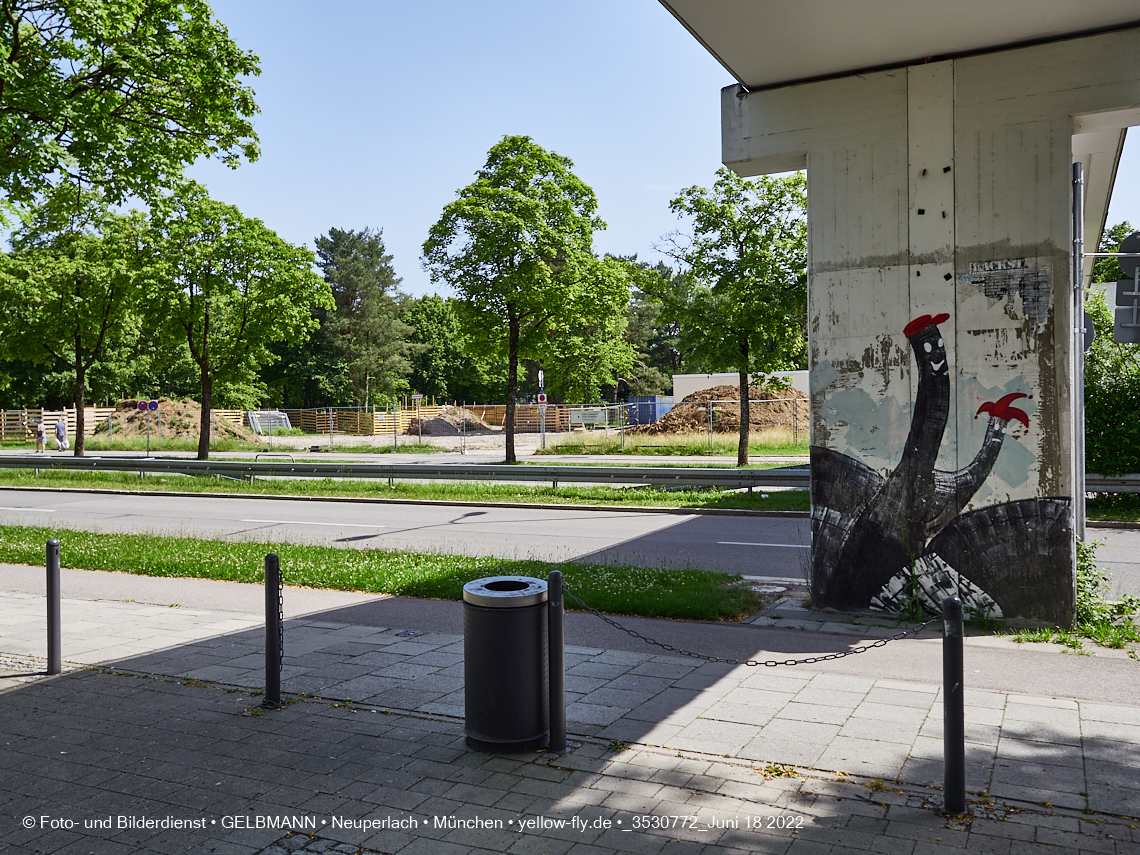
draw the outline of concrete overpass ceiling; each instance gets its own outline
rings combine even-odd
[[[961,0],[951,3],[931,0],[802,0],[792,3],[780,0],[661,0],[662,4],[749,90],[885,67],[913,64],[929,57],[944,58],[1131,25],[1140,25],[1140,4],[1135,0],[1097,0],[1091,3],[1077,3],[1072,0]]]

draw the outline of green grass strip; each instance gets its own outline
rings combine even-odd
[[[58,538],[61,544],[61,564],[65,567],[163,577],[192,578],[258,583],[263,579],[264,556],[271,551],[279,555],[285,585],[428,598],[460,600],[465,582],[492,575],[521,575],[545,579],[555,568],[563,572],[567,588],[599,610],[619,614],[699,620],[735,620],[756,612],[764,603],[738,576],[699,570],[665,570],[623,566],[467,557],[432,553],[327,547],[264,541],[221,541],[151,535],[98,533],[54,527],[0,526],[0,562],[43,566],[47,539]]]
[[[782,491],[767,493],[757,487],[752,494],[711,489],[671,490],[650,487],[626,488],[607,486],[562,486],[460,482],[435,483],[398,481],[390,489],[386,480],[287,479],[258,479],[252,486],[248,482],[197,476],[169,475],[149,475],[141,479],[135,473],[109,472],[30,471],[0,469],[0,485],[12,487],[44,487],[166,492],[219,493],[255,496],[276,496],[374,498],[420,500],[587,505],[599,507],[641,507],[805,511],[809,509],[810,498],[807,490]]]
[[[624,438],[606,433],[590,431],[574,434],[551,443],[547,449],[537,451],[536,454],[554,454],[692,456],[722,455],[736,458],[739,438],[734,434],[713,433],[711,437],[703,433],[651,435],[628,434]],[[749,454],[754,455],[806,455],[809,451],[808,432],[802,431],[797,439],[788,431],[757,431],[749,442]]]

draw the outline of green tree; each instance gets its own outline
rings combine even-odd
[[[660,261],[653,265],[638,261],[635,256],[620,259],[627,265],[632,285],[626,336],[634,352],[633,363],[628,375],[623,377],[619,392],[631,395],[672,395],[672,375],[684,371],[684,355],[679,349],[680,326],[677,318],[664,310],[666,299],[685,306],[691,277],[676,271]]]
[[[400,279],[396,276],[391,255],[386,252],[381,231],[367,228],[357,231],[332,228],[327,235],[316,238],[317,263],[330,287],[335,304],[333,310],[318,319],[321,324],[321,339],[342,357],[356,407],[373,404],[373,393],[382,391],[392,396],[412,369],[407,357],[416,349],[408,340],[412,329],[400,319],[400,303],[404,297],[398,290]]]
[[[7,259],[0,294],[0,307],[7,330],[1,341],[8,356],[64,370],[71,380],[77,419],[74,454],[83,457],[88,375],[114,340],[136,335],[139,286],[144,267],[142,245],[144,218],[140,213],[118,216],[110,211],[102,195],[92,193],[79,194],[74,187],[60,187],[35,208],[29,221],[12,235],[12,255]]]
[[[253,92],[241,79],[260,73],[256,55],[238,49],[205,0],[0,0],[0,190],[10,203],[27,203],[59,180],[78,179],[98,185],[115,203],[129,194],[151,199],[156,189],[171,186],[184,168],[201,156],[217,156],[234,167],[242,156],[254,161],[259,153],[250,117],[257,113]]]
[[[573,173],[570,159],[544,149],[525,136],[507,136],[491,149],[474,182],[461,190],[431,229],[423,251],[424,266],[434,282],[450,284],[457,292],[461,323],[474,353],[506,355],[507,365],[506,461],[515,463],[514,416],[519,390],[519,358],[542,360],[557,353],[560,344],[550,337],[553,330],[575,327],[575,310],[591,303],[581,293],[607,280],[609,275],[596,273],[597,260],[592,251],[593,232],[605,226],[596,214],[597,202],[593,191]]]
[[[493,402],[505,399],[507,371],[505,359],[494,355],[478,355],[470,352],[469,343],[460,325],[455,299],[431,295],[408,300],[404,307],[403,320],[414,329],[410,339],[421,347],[411,358],[413,370],[408,380],[412,388],[426,395],[458,402]]]
[[[310,307],[332,307],[330,288],[312,269],[315,259],[310,250],[287,243],[257,220],[244,217],[237,208],[211,199],[202,186],[190,182],[155,205],[151,220],[150,239],[155,259],[160,265],[154,278],[148,307],[153,325],[171,345],[185,343],[198,370],[202,394],[198,459],[208,459],[211,412],[216,384],[248,384],[256,382],[255,370],[275,358],[269,344],[291,338],[305,338],[316,326]]]
[[[618,377],[629,373],[633,365],[634,351],[625,336],[629,321],[630,284],[628,270],[620,260],[609,257],[584,265],[580,275],[584,281],[570,296],[565,311],[552,320],[542,360],[548,390],[559,400],[566,402],[585,403],[599,400],[603,386],[615,386]]]
[[[1107,475],[1140,472],[1140,424],[1133,416],[1140,408],[1140,345],[1115,343],[1113,307],[1108,306],[1104,289],[1094,287],[1096,283],[1125,280],[1116,258],[1098,259],[1093,272],[1093,283],[1086,306],[1097,334],[1085,357],[1085,414],[1086,466],[1089,471]],[[1098,252],[1117,252],[1122,241],[1135,230],[1125,221],[1104,231],[1098,248]]]
[[[696,284],[681,300],[671,299],[668,310],[680,321],[682,348],[690,350],[692,360],[706,370],[716,371],[730,365],[738,371],[741,408],[738,466],[748,463],[749,417],[749,373],[793,368],[802,356],[806,335],[806,179],[804,173],[746,180],[721,167],[712,188],[691,187],[681,192],[669,205],[680,216],[692,217],[692,239],[672,237],[672,254],[690,270]]]

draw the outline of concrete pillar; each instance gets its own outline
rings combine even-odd
[[[969,612],[1066,624],[1073,614],[1075,553],[1073,501],[1084,472],[1073,456],[1073,287],[1071,272],[1071,177],[1074,152],[1087,163],[1090,192],[1085,238],[1092,246],[1100,232],[1125,125],[1140,123],[1140,28],[1028,47],[743,94],[734,86],[722,92],[724,163],[744,175],[808,168],[809,318],[812,398],[813,601],[821,607],[898,611],[920,594],[931,607],[947,592],[960,594]]]

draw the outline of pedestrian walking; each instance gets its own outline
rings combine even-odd
[[[36,422],[36,453],[46,452],[47,430],[45,420],[42,418]]]
[[[61,413],[55,426],[55,436],[57,444],[57,450],[61,452],[69,449],[69,443],[67,437],[67,425],[63,415]]]

